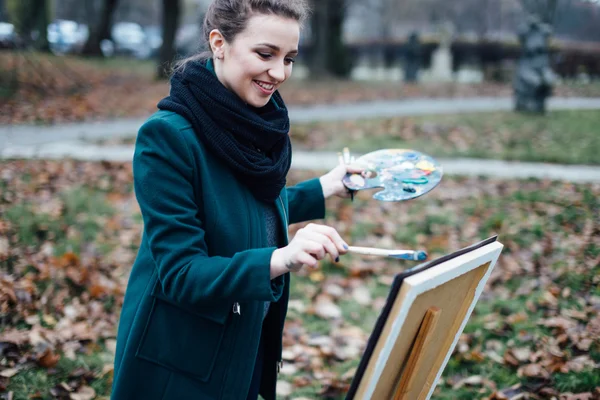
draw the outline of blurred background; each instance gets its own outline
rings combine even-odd
[[[359,79],[365,75],[364,67],[374,67],[380,79],[398,79],[398,68],[407,52],[407,38],[414,32],[420,36],[422,44],[421,68],[431,68],[431,55],[445,35],[451,37],[452,70],[458,80],[505,79],[518,53],[517,30],[528,15],[535,14],[553,27],[552,64],[559,76],[565,79],[597,77],[600,73],[598,61],[600,34],[600,6],[596,0],[455,0],[451,2],[439,0],[400,0],[325,0],[314,1],[312,18],[303,33],[300,64],[311,74],[328,74]],[[202,22],[209,0],[1,0],[0,5],[0,45],[3,49],[30,48],[60,54],[112,57],[123,55],[139,59],[154,59],[163,63],[175,57],[188,55],[198,50]]]
[[[455,0],[451,2],[439,0],[364,0],[324,0],[312,2],[313,12],[302,33],[299,56],[292,76],[295,80],[362,82],[386,82],[375,89],[353,90],[323,101],[342,101],[350,97],[355,100],[409,96],[505,95],[513,80],[522,48],[519,33],[533,16],[544,23],[549,33],[545,52],[559,95],[579,95],[593,89],[583,89],[574,94],[564,83],[588,84],[600,77],[600,3],[595,0]],[[200,50],[201,25],[209,0],[84,0],[0,0],[0,97],[5,104],[0,119],[4,123],[35,122],[52,122],[132,115],[146,115],[165,92],[164,86],[145,87],[155,80],[168,78],[170,62]],[[25,104],[37,103],[41,97],[62,96],[67,93],[83,95],[86,104],[68,111],[50,101],[42,111],[24,110]],[[116,109],[108,105],[95,84],[100,82],[118,96],[123,91],[140,99],[136,106],[133,101]],[[299,85],[301,92],[291,102],[310,103],[312,96],[303,92],[308,87]],[[418,90],[409,85],[400,90],[401,82],[424,84]],[[95,102],[91,91],[101,96]],[[344,90],[335,85],[333,93]]]
[[[371,192],[359,191],[353,200],[328,199],[326,224],[334,226],[351,245],[393,249],[425,249],[433,260],[496,234],[505,247],[437,386],[433,400],[600,399],[600,40],[600,0],[312,0],[312,18],[306,23],[292,77],[280,90],[289,110],[294,153],[288,184],[319,176],[338,164],[338,152],[348,146],[353,157],[384,148],[413,149],[431,155],[444,167],[444,177],[438,188],[417,200],[399,203],[375,202]],[[169,64],[200,50],[201,24],[208,0],[0,0],[0,400],[60,399],[85,400],[110,398],[117,327],[127,281],[144,229],[133,187],[132,155],[138,129],[169,90]],[[319,270],[298,272],[292,279],[289,311],[284,334],[284,366],[279,376],[278,399],[344,399],[395,275],[415,263],[345,255],[337,264],[324,259]],[[290,226],[290,238],[302,225]]]

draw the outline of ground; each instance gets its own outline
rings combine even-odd
[[[506,247],[465,330],[436,391],[435,399],[502,398],[503,390],[534,393],[544,399],[567,393],[597,393],[600,382],[597,367],[600,362],[600,220],[600,185],[544,181],[506,181],[481,178],[447,177],[437,189],[419,200],[398,204],[374,202],[363,192],[354,201],[335,199],[328,204],[326,223],[335,227],[349,243],[361,246],[424,248],[432,259],[497,233]],[[117,321],[127,277],[140,238],[141,218],[132,193],[131,164],[63,161],[14,161],[0,163],[0,267],[2,324],[0,342],[3,353],[1,386],[16,399],[43,398],[67,398],[68,389],[80,394],[83,400],[93,392],[100,398],[109,396]],[[281,398],[341,399],[350,382],[359,357],[386,297],[393,274],[415,264],[347,255],[337,263],[323,261],[319,271],[294,275],[289,316],[285,332],[285,363],[279,387]],[[314,176],[319,172],[292,172],[290,183]],[[291,235],[302,225],[293,225]]]
[[[157,102],[168,94],[168,81],[154,81],[155,63],[120,58],[105,60],[89,60],[73,57],[60,57],[30,52],[17,53],[3,50],[0,54],[0,99],[4,104],[0,111],[0,124],[52,123],[146,116],[155,111]],[[281,91],[287,105],[339,104],[372,100],[449,97],[454,98],[479,96],[492,97],[509,97],[513,94],[510,84],[493,83],[471,84],[430,84],[412,85],[384,82],[354,82],[330,80],[324,81],[309,81],[291,80],[282,87]],[[589,84],[567,83],[555,87],[554,95],[561,97],[600,97],[600,83]]]
[[[506,112],[467,113],[448,115],[429,115],[413,117],[380,118],[367,120],[294,124],[290,133],[296,150],[322,150],[339,151],[347,146],[355,153],[363,153],[384,148],[409,148],[422,151],[435,157],[462,157],[570,164],[600,164],[600,112],[596,110],[566,110],[549,112],[546,116],[535,116]]]
[[[423,198],[398,204],[374,202],[368,193],[359,193],[354,201],[334,199],[328,202],[325,223],[334,226],[351,245],[426,249],[432,259],[496,234],[505,247],[436,390],[434,400],[530,398],[576,400],[600,398],[600,184],[578,184],[546,180],[504,180],[475,177],[445,176],[440,186]],[[131,163],[27,160],[0,160],[0,399],[109,399],[116,330],[128,275],[140,241],[142,219],[133,193]],[[598,111],[558,111],[539,118],[506,112],[378,119],[361,121],[295,125],[291,133],[296,149],[338,151],[346,145],[356,154],[388,146],[421,149],[437,157],[482,157],[543,162],[600,164],[599,123]],[[410,262],[346,255],[337,263],[323,260],[318,271],[293,275],[289,316],[284,333],[284,363],[278,387],[280,399],[343,399],[395,274],[415,264]],[[167,90],[166,82],[152,82],[152,64],[134,63],[114,59],[103,63],[35,55],[18,58],[8,51],[0,54],[0,68],[7,72],[15,61],[20,62],[23,83],[15,93],[9,85],[0,95],[10,106],[1,108],[0,122],[57,122],[148,114]],[[429,96],[511,95],[507,85],[395,86],[372,83],[317,83],[291,82],[284,94],[291,105]],[[561,95],[600,96],[600,86],[559,86]],[[288,184],[319,175],[324,171],[291,171]],[[293,225],[290,235],[302,226]],[[48,77],[38,71],[53,71]]]

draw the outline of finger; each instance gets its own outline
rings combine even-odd
[[[316,224],[309,224],[306,228],[312,231],[319,233],[328,237],[335,245],[340,254],[345,254],[348,246],[339,234],[336,229],[332,227],[324,225]]]
[[[298,254],[297,261],[302,264],[314,269],[318,267],[318,260],[314,258],[311,254],[304,252],[300,252],[302,253]]]
[[[325,258],[326,254],[326,250],[322,242],[324,240],[319,237],[314,238],[315,234],[309,239],[303,240],[300,244],[302,250],[310,254],[318,260]]]
[[[330,256],[333,262],[339,262],[339,251],[336,245],[329,236],[319,233],[314,233],[315,240],[319,242]]]
[[[315,250],[309,252],[313,253],[313,251],[319,251],[318,255],[319,259],[325,258],[327,252],[331,257],[332,261],[337,262],[339,259],[339,251],[336,245],[330,237],[320,232],[316,231],[312,228],[311,235],[304,240],[312,241],[318,245],[314,247]]]
[[[365,168],[357,164],[346,165],[346,172],[348,173],[355,174],[359,174],[366,170],[365,169]]]

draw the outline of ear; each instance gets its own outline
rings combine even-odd
[[[213,29],[209,34],[209,42],[212,52],[216,58],[222,58],[224,51],[224,47],[226,43],[225,39],[221,33],[218,29]]]

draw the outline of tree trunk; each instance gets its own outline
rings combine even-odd
[[[347,77],[351,69],[351,61],[346,47],[343,41],[343,25],[346,13],[345,0],[327,0],[329,7],[327,25],[329,32],[327,37],[328,41],[328,49],[327,68],[330,73],[338,77]]]
[[[34,3],[35,16],[35,20],[33,24],[34,29],[38,32],[34,45],[37,50],[42,51],[49,52],[50,50],[47,34],[47,27],[49,24],[49,0],[36,0]]]
[[[311,21],[311,25],[313,36],[313,48],[310,66],[311,74],[318,79],[324,79],[331,75],[343,77],[347,76],[350,70],[350,62],[347,51],[343,42],[342,33],[343,25],[345,14],[345,0],[316,0],[314,7],[314,13]]]
[[[8,19],[5,7],[5,0],[0,0],[0,21],[5,21]]]
[[[104,0],[100,19],[95,27],[91,30],[90,35],[82,51],[82,54],[90,56],[96,56],[101,57],[103,54],[100,45],[101,41],[111,37],[110,31],[112,24],[112,19],[119,0]]]
[[[83,20],[85,24],[89,27],[92,27],[96,21],[95,17],[96,13],[96,9],[94,0],[85,0],[85,5],[83,8]]]
[[[311,74],[317,79],[325,79],[329,74],[327,66],[328,64],[328,49],[329,35],[328,22],[329,0],[315,0],[313,16],[311,20],[312,36],[312,45],[311,66],[310,64]]]
[[[167,79],[170,73],[170,67],[176,55],[175,48],[175,39],[178,26],[181,6],[181,0],[163,0],[163,12],[162,16],[163,40],[159,53],[159,57],[156,75],[157,79]]]

